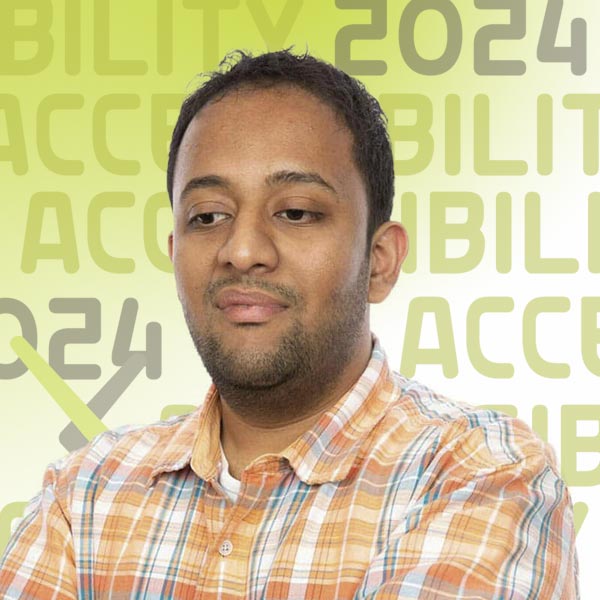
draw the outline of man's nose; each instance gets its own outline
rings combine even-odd
[[[272,225],[266,221],[265,216],[256,212],[240,212],[234,218],[229,228],[228,235],[218,254],[219,264],[229,268],[233,268],[242,273],[257,272],[268,272],[277,267],[279,260],[279,253],[273,237]]]

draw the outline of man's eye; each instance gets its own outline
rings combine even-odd
[[[301,209],[287,209],[278,213],[278,215],[287,220],[292,222],[305,223],[316,221],[322,217],[321,213],[314,212]]]
[[[208,212],[206,213],[201,213],[193,216],[191,220],[191,224],[204,225],[212,225],[227,218],[228,215],[226,213],[212,212]]]

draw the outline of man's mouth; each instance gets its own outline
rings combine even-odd
[[[284,301],[268,294],[258,291],[250,291],[232,288],[228,288],[217,293],[216,300],[216,305],[230,321],[237,324],[248,323],[262,323],[268,321],[276,315],[287,309],[289,305]]]

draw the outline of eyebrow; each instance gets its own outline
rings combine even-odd
[[[215,188],[222,188],[227,189],[230,187],[226,179],[216,175],[206,175],[208,176],[195,177],[189,180],[186,184],[180,195],[180,202],[184,199],[193,191],[197,189]]]
[[[281,170],[267,176],[266,181],[268,186],[273,187],[281,185],[297,183],[304,184],[313,184],[321,187],[338,196],[337,190],[317,173],[313,172],[286,170]],[[217,175],[207,175],[190,179],[186,184],[180,195],[180,200],[182,200],[190,194],[193,190],[200,189],[217,188],[230,189],[230,184],[228,180]]]
[[[338,194],[337,190],[317,173],[313,172],[282,170],[272,174],[267,177],[266,181],[268,185],[273,186],[290,183],[315,184],[328,190],[337,196]]]

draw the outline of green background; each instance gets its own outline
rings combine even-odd
[[[150,1],[2,0],[0,13],[0,156],[2,273],[0,295],[26,304],[35,319],[38,351],[48,361],[50,339],[62,329],[84,327],[83,315],[51,312],[52,298],[97,298],[100,303],[100,340],[66,346],[65,363],[99,365],[97,379],[66,378],[68,385],[86,403],[121,368],[110,358],[124,301],[133,297],[139,304],[131,348],[146,349],[146,323],[159,322],[163,339],[153,352],[160,352],[161,375],[138,374],[102,420],[106,427],[149,422],[202,400],[209,381],[187,335],[165,254],[171,218],[164,189],[167,145],[180,99],[198,85],[197,73],[216,67],[221,56],[236,47],[257,52],[291,45],[343,66],[344,36],[351,35],[351,60],[385,63],[385,74],[367,74],[356,61],[349,67],[387,107],[398,162],[394,218],[404,221],[412,233],[411,258],[390,300],[373,310],[373,329],[380,337],[393,367],[419,378],[447,395],[475,404],[505,405],[548,438],[557,452],[577,506],[582,597],[593,597],[593,534],[600,524],[600,416],[595,312],[583,319],[582,298],[597,298],[600,249],[587,229],[600,228],[596,193],[600,192],[595,169],[584,171],[584,130],[588,162],[597,156],[599,48],[600,9],[594,0],[565,0],[556,43],[571,45],[570,21],[579,17],[587,22],[588,40],[577,38],[575,44],[586,45],[588,64],[584,75],[573,75],[570,63],[538,61],[537,47],[548,2],[527,2],[525,37],[491,43],[491,59],[524,61],[523,75],[479,75],[474,70],[474,40],[484,26],[509,23],[509,11],[477,8],[474,2],[455,1],[463,34],[456,63],[444,73],[424,76],[408,64],[399,43],[399,25],[408,0],[360,2],[324,0],[154,0]],[[3,482],[0,493],[0,544],[6,536],[11,514],[40,487],[44,466],[66,452],[58,436],[69,420],[30,371],[16,378],[0,380],[0,445]],[[448,35],[440,11],[427,10],[415,21],[414,34],[417,52],[433,62],[445,51]],[[512,371],[485,372],[474,356],[478,341],[468,318],[469,308],[485,297],[502,297],[499,311],[482,316],[478,342],[488,361],[512,364]],[[548,174],[538,170],[538,97],[553,107],[553,166]],[[470,240],[443,241],[445,228],[437,221],[435,208],[453,192],[459,203],[471,198],[473,207],[448,209],[446,219],[467,224]],[[539,354],[548,362],[569,364],[539,373],[532,362],[531,302],[544,297],[558,297],[560,306],[538,316],[536,337]],[[491,158],[524,161],[526,173],[483,175],[478,148],[489,125]],[[10,364],[17,357],[9,342],[22,331],[14,316],[0,313],[0,363]],[[414,141],[410,125],[425,117],[424,108],[430,107],[430,152]],[[45,210],[41,215],[41,233],[35,230],[35,205],[49,193],[61,194],[63,211]],[[484,254],[470,265],[440,269],[435,255],[462,256],[477,249]],[[576,259],[565,264],[546,263],[548,273],[531,272],[538,230],[543,257]],[[37,243],[62,244],[67,260],[36,259]],[[581,110],[565,108],[564,97],[584,93],[591,106],[585,129]],[[125,206],[103,210],[98,222],[93,199],[110,192]],[[47,129],[44,114],[54,101],[72,108],[51,112]],[[497,210],[510,204],[513,213],[509,226]],[[535,221],[535,203],[526,194],[539,193],[540,224]],[[411,93],[420,110],[400,109]],[[488,99],[489,123],[480,112]],[[460,107],[446,115],[447,101]],[[474,225],[478,206],[483,225]],[[435,9],[449,0],[427,3]],[[548,127],[542,119],[540,131],[547,136]],[[407,320],[413,325],[404,339]],[[74,236],[67,240],[71,221]]]

